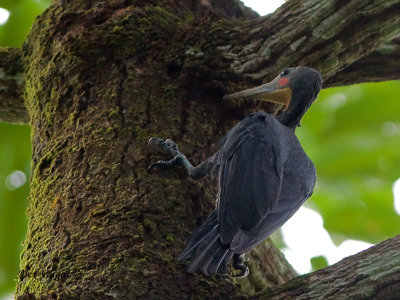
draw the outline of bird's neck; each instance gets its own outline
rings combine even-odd
[[[291,107],[289,106],[286,111],[285,111],[277,117],[277,119],[280,123],[289,128],[295,130],[300,124],[300,122],[306,110],[306,109],[299,107],[301,108]]]
[[[294,130],[298,127],[303,116],[305,114],[312,102],[308,99],[315,99],[318,92],[316,94],[313,90],[301,89],[297,89],[296,93],[294,93],[287,109],[280,114],[277,119],[280,123]]]

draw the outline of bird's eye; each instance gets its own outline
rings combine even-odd
[[[288,69],[286,69],[282,71],[280,75],[283,76],[287,75],[287,73],[288,75],[290,70]]]

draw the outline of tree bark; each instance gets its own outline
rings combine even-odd
[[[242,29],[243,22],[232,29],[233,34],[238,33],[243,37],[245,31],[251,34],[238,45],[226,45],[220,46],[220,50],[224,51],[223,57],[232,62],[231,66],[239,75],[264,81],[269,80],[281,69],[289,65],[309,65],[318,68],[325,78],[325,87],[339,86],[365,82],[375,82],[399,79],[400,69],[400,35],[391,40],[387,37],[397,35],[400,31],[396,23],[399,18],[399,6],[398,1],[388,1],[381,8],[376,7],[379,3],[355,0],[345,4],[339,1],[309,2],[305,8],[296,1],[290,1],[273,15],[255,19],[257,14],[240,6],[229,6],[223,7],[210,4],[206,5],[193,2],[192,7],[198,16],[209,12],[218,13],[224,17],[244,17],[254,20],[244,24],[250,27]],[[0,121],[15,123],[28,123],[29,119],[23,105],[22,95],[23,85],[22,67],[20,63],[20,49],[2,47],[0,51],[0,71],[4,65],[3,71],[9,72],[6,77],[0,79]],[[352,36],[354,29],[362,26],[368,16],[368,26],[359,32],[361,36]],[[326,63],[317,63],[323,59],[327,59],[337,66],[333,69]],[[310,55],[318,51],[317,62],[310,61]],[[353,15],[349,13],[360,9],[362,13]],[[338,28],[332,29],[332,23],[339,23]],[[318,36],[324,30],[328,30],[323,37]],[[261,71],[262,66],[274,66]],[[301,56],[308,57],[309,61],[303,61]],[[288,40],[288,32],[294,32]],[[301,21],[301,26],[297,23],[296,18]],[[311,27],[316,24],[322,28]],[[307,18],[313,21],[306,23]],[[322,54],[320,49],[325,49]],[[342,59],[341,55],[348,59]],[[381,21],[386,18],[386,22]]]
[[[209,179],[198,183],[184,176],[183,170],[162,171],[149,175],[146,171],[147,165],[162,157],[149,154],[147,147],[149,137],[173,138],[193,162],[199,163],[218,149],[218,141],[232,125],[250,111],[260,107],[257,103],[223,102],[221,95],[274,77],[280,69],[289,65],[306,64],[319,68],[328,80],[366,57],[398,34],[400,1],[309,1],[289,1],[273,15],[259,18],[239,2],[230,0],[209,1],[111,1],[57,0],[37,19],[22,51],[22,66],[25,76],[24,94],[32,128],[33,159],[30,201],[28,210],[29,224],[22,254],[16,294],[20,299],[51,298],[119,299],[246,298],[240,287],[229,279],[184,274],[185,262],[179,264],[176,259],[191,231],[203,221],[214,205],[216,191]],[[259,291],[264,284],[280,284],[296,275],[275,250],[266,251],[261,245],[252,255],[251,267],[254,272],[245,285],[250,292]],[[259,265],[260,258],[269,263],[274,272],[265,273],[265,265]],[[358,31],[349,35],[348,29],[359,27]],[[272,106],[262,108],[271,111]],[[361,11],[361,18],[355,11]]]
[[[300,65],[305,65],[313,67],[321,71],[325,80],[331,86],[364,82],[361,75],[358,80],[353,76],[353,81],[348,80],[345,75],[340,79],[330,82],[331,77],[340,72],[346,73],[349,66],[367,56],[400,34],[400,2],[396,0],[382,3],[378,1],[361,0],[344,1],[330,0],[328,1],[288,1],[277,10],[274,14],[253,20],[232,29],[231,34],[238,34],[243,36],[243,30],[247,33],[244,47],[235,47],[229,44],[223,47],[224,51],[223,56],[231,62],[231,67],[236,74],[258,81],[269,81],[281,70],[287,66]]]
[[[283,300],[290,299],[377,299],[400,299],[400,236],[397,237],[387,240],[356,255],[351,256],[344,259],[338,263],[313,273],[298,277],[280,286],[271,288],[253,298],[257,299],[279,299]]]
[[[24,88],[23,66],[21,62],[21,57],[22,51],[16,48],[0,47],[0,122],[19,123],[28,123],[29,119],[23,100],[22,95]]]
[[[333,86],[338,84],[336,83],[348,84],[352,84],[360,82],[375,82],[399,79],[400,69],[400,36],[398,36],[391,41],[381,46],[369,55],[355,62],[342,71],[335,75],[326,82],[326,86]]]

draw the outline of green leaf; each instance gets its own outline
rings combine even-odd
[[[318,256],[310,259],[310,262],[312,266],[312,271],[318,271],[316,270],[322,269],[328,266],[329,265],[327,259],[323,256]]]

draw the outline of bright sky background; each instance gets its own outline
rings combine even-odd
[[[1,25],[7,22],[9,15],[9,14],[8,10],[1,8],[0,9],[0,25]]]
[[[400,215],[400,178],[394,183],[393,187],[394,201],[394,207],[397,214]]]
[[[273,0],[275,1],[267,0],[242,0],[242,1],[246,6],[250,7],[261,15],[265,15],[274,11],[286,1],[282,0]]]
[[[316,212],[308,208],[302,207],[282,228],[281,230],[284,241],[287,246],[283,251],[287,259],[300,274],[311,272],[311,267],[310,258],[318,256],[324,256],[330,265],[339,261],[343,258],[361,251],[373,245],[362,241],[350,240],[345,240],[339,247],[335,246],[330,237],[328,232],[324,229],[322,217]],[[244,4],[256,11],[261,15],[265,15],[272,12],[284,3],[284,0],[271,1],[249,0],[242,0]],[[393,187],[393,192],[398,191],[398,196],[400,193],[400,180],[398,180]],[[395,203],[396,210],[400,214],[400,195],[397,200]]]

